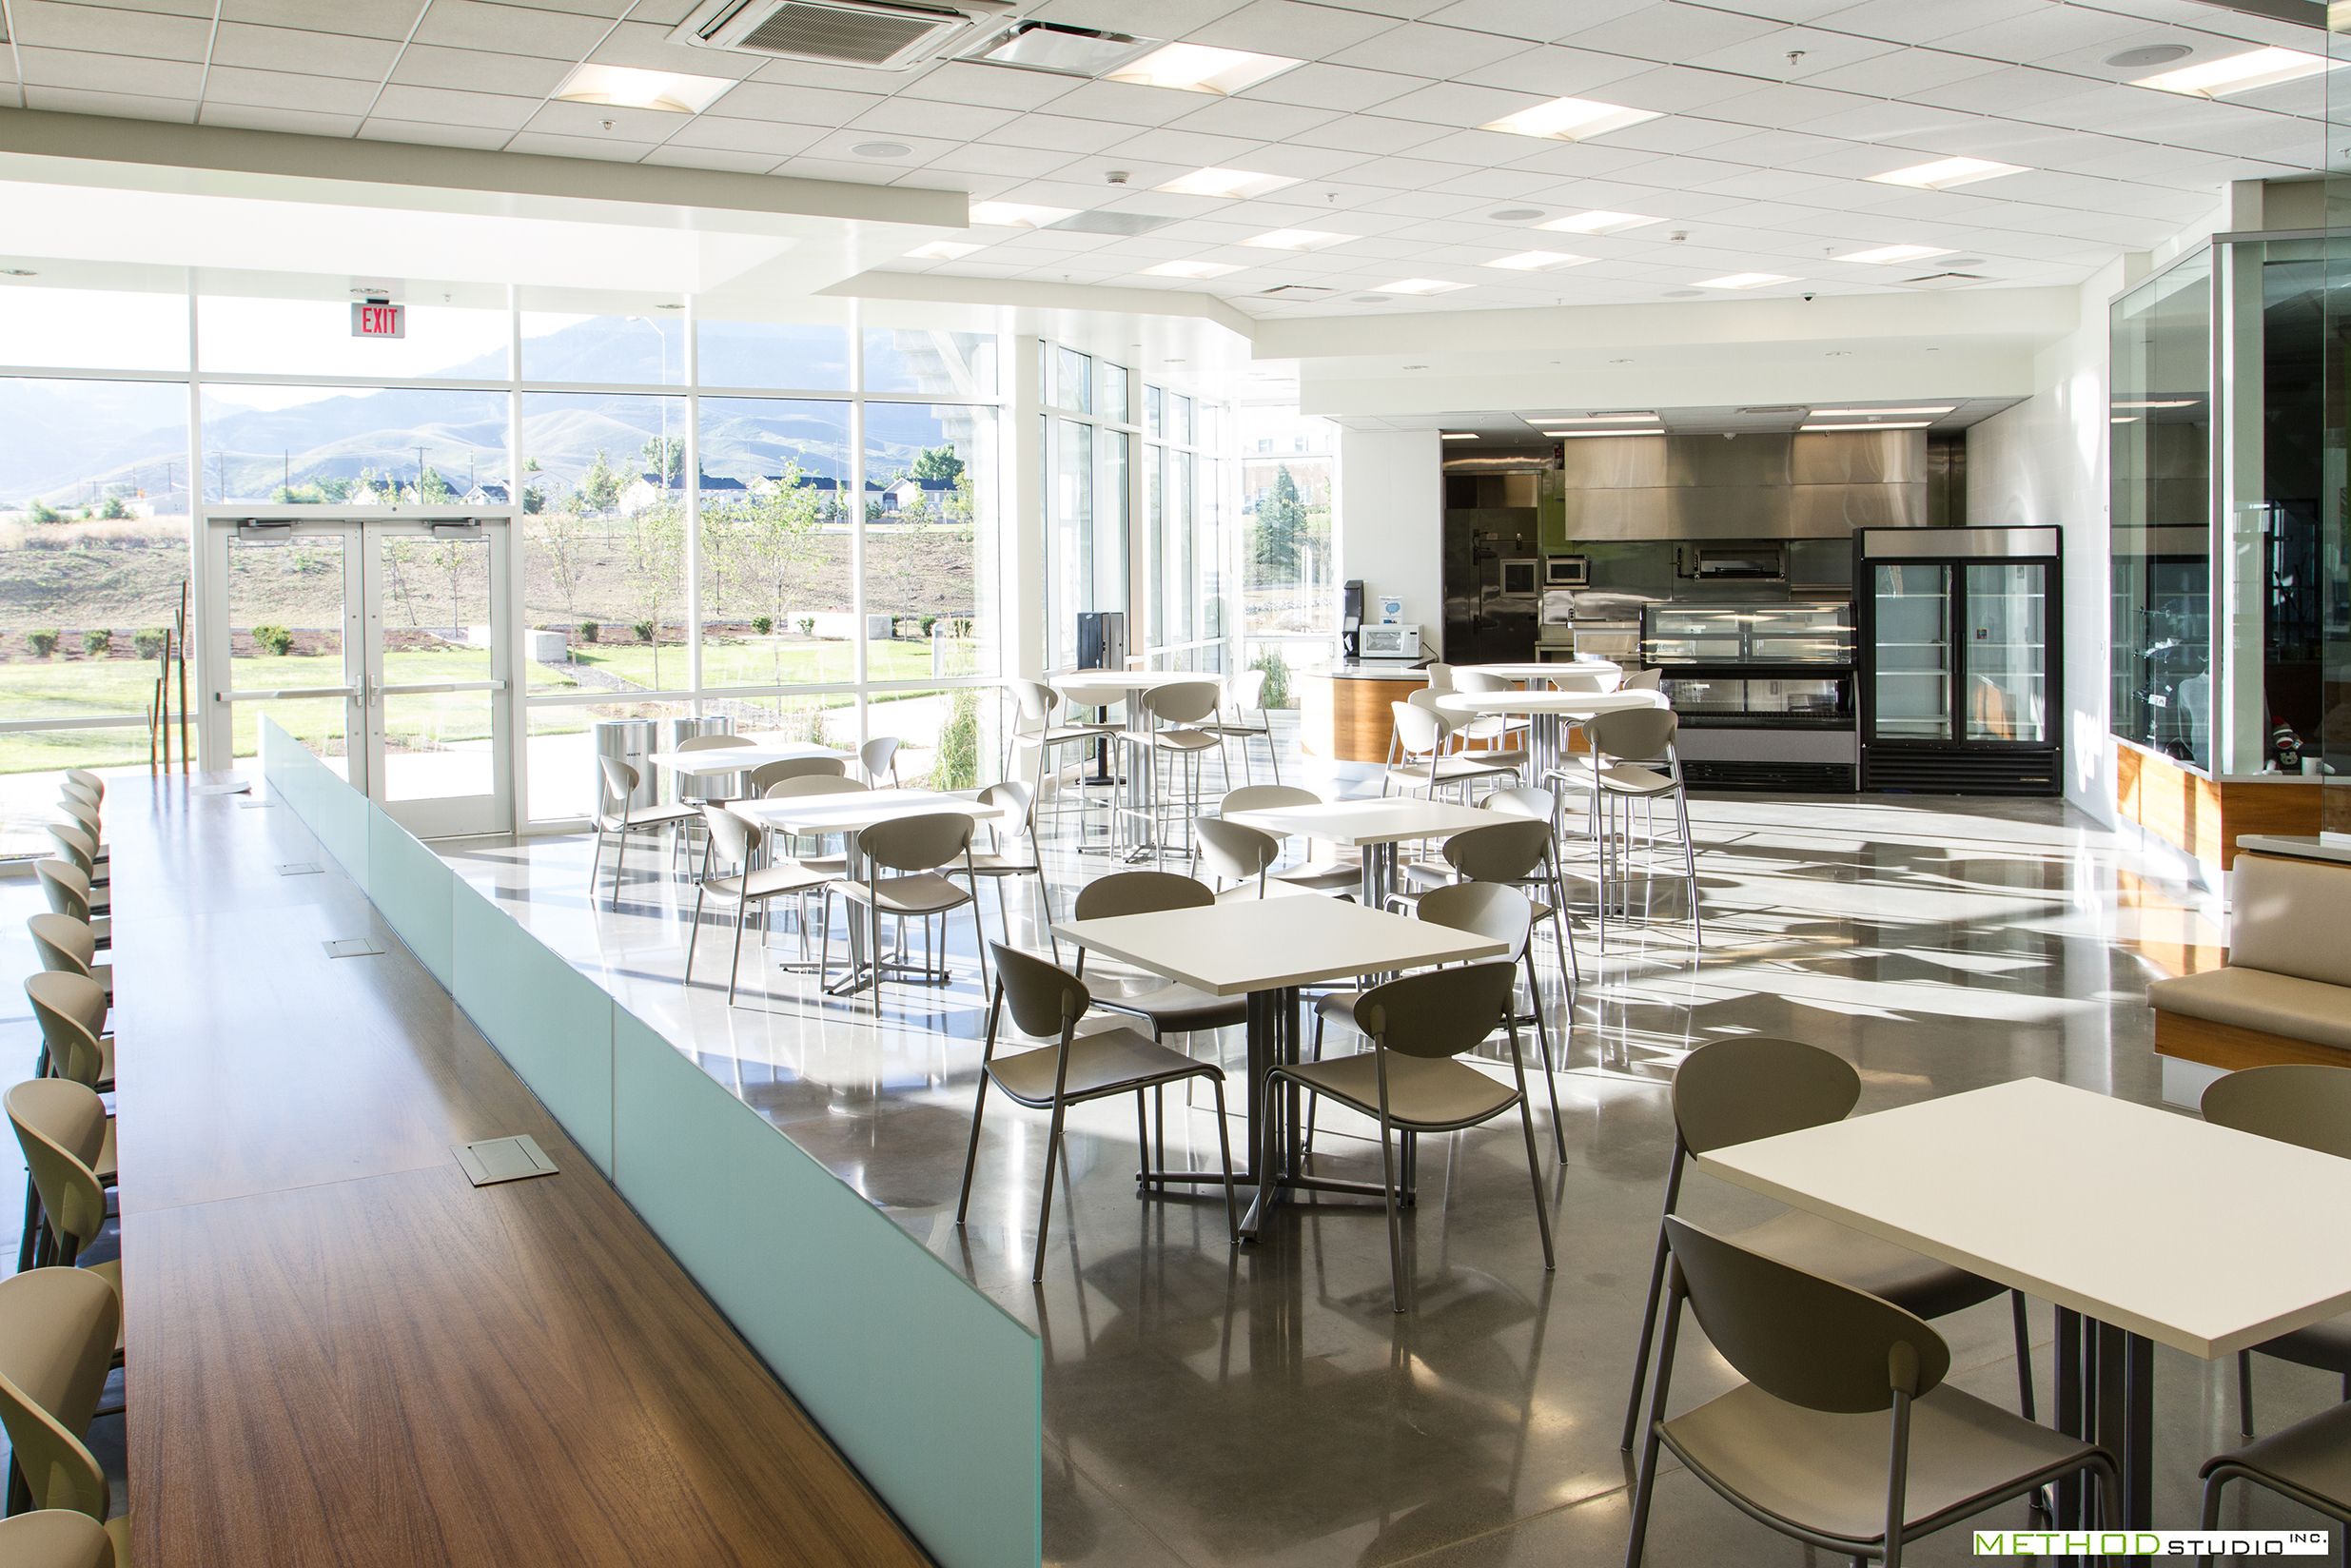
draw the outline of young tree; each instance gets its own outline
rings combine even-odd
[[[646,471],[658,476],[660,483],[666,488],[682,488],[684,473],[685,446],[681,438],[654,437],[647,440],[640,450]]]
[[[1259,503],[1254,519],[1251,557],[1257,565],[1275,573],[1288,573],[1297,570],[1299,547],[1306,515],[1294,479],[1286,463],[1278,468],[1271,492]]]
[[[527,525],[530,539],[541,553],[560,595],[566,621],[577,621],[576,598],[584,564],[588,527],[575,507],[563,507],[552,512],[531,508],[526,500],[525,512],[532,519]]]
[[[627,517],[623,541],[635,608],[639,612],[638,618],[655,626],[653,680],[656,687],[661,686],[658,628],[668,610],[676,603],[683,571],[684,552],[684,510],[681,500],[666,496]]]
[[[421,503],[432,504],[443,503],[455,499],[456,492],[436,468],[427,463],[421,470],[416,489],[418,499]]]
[[[586,511],[599,515],[609,514],[616,508],[622,484],[621,476],[612,465],[606,453],[599,447],[588,471],[583,477],[578,494],[580,506]]]
[[[922,449],[908,471],[910,477],[920,480],[960,480],[965,473],[965,463],[950,444]]]
[[[804,483],[804,474],[796,462],[787,461],[777,481],[746,501],[729,503],[725,510],[732,519],[725,539],[740,580],[755,589],[760,608],[779,625],[786,620],[787,602],[813,557],[825,509],[817,491]],[[779,684],[784,678],[781,669],[782,642],[770,644]]]

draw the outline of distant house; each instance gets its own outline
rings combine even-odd
[[[345,497],[347,504],[359,506],[383,506],[398,498],[397,488],[388,493],[370,480],[362,479],[354,480]]]
[[[460,499],[467,505],[483,506],[503,506],[509,504],[509,491],[506,485],[500,483],[477,483]]]
[[[623,513],[634,513],[672,496],[682,496],[682,487],[669,482],[659,473],[644,472],[635,477],[619,490],[617,505]],[[748,494],[751,488],[745,481],[733,478],[704,474],[699,477],[699,489],[704,496],[724,500]]]
[[[915,477],[909,475],[882,490],[882,509],[885,514],[893,515],[921,501],[928,501],[931,513],[944,513],[946,500],[956,490],[956,481],[946,479]]]

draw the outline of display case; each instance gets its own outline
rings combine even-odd
[[[1695,785],[1812,791],[1851,791],[1856,784],[1853,620],[1850,604],[1835,601],[1655,604],[1643,610],[1641,662],[1663,672],[1662,689],[1682,723],[1677,746],[1687,777]]]

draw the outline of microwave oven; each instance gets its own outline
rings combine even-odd
[[[1416,660],[1420,657],[1420,629],[1416,623],[1364,625],[1360,630],[1360,659],[1377,659]]]
[[[1590,586],[1590,565],[1588,556],[1548,556],[1544,560],[1544,584],[1550,588],[1577,588]]]

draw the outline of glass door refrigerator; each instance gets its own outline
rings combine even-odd
[[[2062,792],[2061,531],[2055,527],[1871,528],[1855,531],[1855,580],[1859,615],[1861,786],[1865,791],[1991,794],[2055,794]]]

